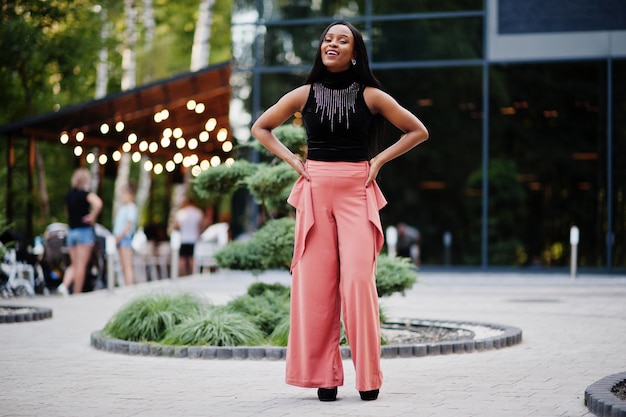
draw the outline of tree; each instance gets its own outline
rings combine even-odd
[[[93,84],[87,67],[95,60],[95,54],[99,47],[99,38],[96,34],[100,27],[98,19],[89,6],[89,0],[77,0],[71,4],[59,1],[37,2],[22,0],[5,0],[0,5],[0,87],[0,123],[12,121],[54,109],[72,102],[91,88]],[[50,217],[50,205],[47,188],[45,162],[53,155],[42,155],[40,147],[35,145],[35,159],[41,212],[40,219],[46,223]],[[26,193],[15,202],[20,204],[33,197]]]

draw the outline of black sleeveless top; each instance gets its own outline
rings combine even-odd
[[[364,100],[363,93],[365,86],[354,81],[350,70],[340,73],[326,73],[322,81],[312,84],[308,98],[303,110],[303,120],[307,135],[307,159],[332,162],[356,162],[368,160],[368,152],[369,130],[373,116]]]
[[[82,190],[71,188],[66,195],[66,204],[69,220],[68,218],[70,228],[92,227],[93,225],[83,222],[82,218],[88,214],[89,214],[91,208],[89,203],[87,200],[87,196],[89,192]]]

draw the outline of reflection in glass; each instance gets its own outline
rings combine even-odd
[[[472,18],[415,20],[378,22],[373,25],[372,34],[372,57],[374,62],[433,60],[468,59],[476,59],[481,58],[483,51],[483,18]]]

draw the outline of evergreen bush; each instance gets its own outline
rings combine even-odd
[[[238,189],[245,186],[245,180],[259,168],[259,164],[254,164],[244,160],[238,160],[230,166],[223,164],[206,170],[199,174],[192,182],[195,193],[209,205],[213,205],[219,202],[221,199],[231,195]]]
[[[248,289],[248,293],[233,300],[227,304],[227,307],[233,311],[247,315],[250,319],[263,333],[265,337],[270,337],[274,332],[276,328],[284,319],[289,317],[289,309],[290,289],[279,284],[273,284],[271,287],[266,284],[261,284]]]
[[[411,288],[417,280],[417,274],[414,265],[411,263],[409,258],[390,256],[386,254],[380,254],[377,261],[376,284],[379,297],[387,296],[398,292],[404,295],[405,290]]]
[[[295,228],[295,219],[288,217],[284,217],[279,219],[271,220],[254,233],[252,239],[248,241],[235,241],[216,251],[214,256],[218,267],[227,269],[246,270],[256,274],[266,270],[277,269],[289,269],[293,252],[293,248]]]

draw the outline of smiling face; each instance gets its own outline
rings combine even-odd
[[[339,72],[348,70],[351,64],[351,60],[355,58],[354,51],[354,37],[350,29],[346,25],[339,24],[333,26],[328,30],[321,43],[320,49],[322,62],[329,72]]]

